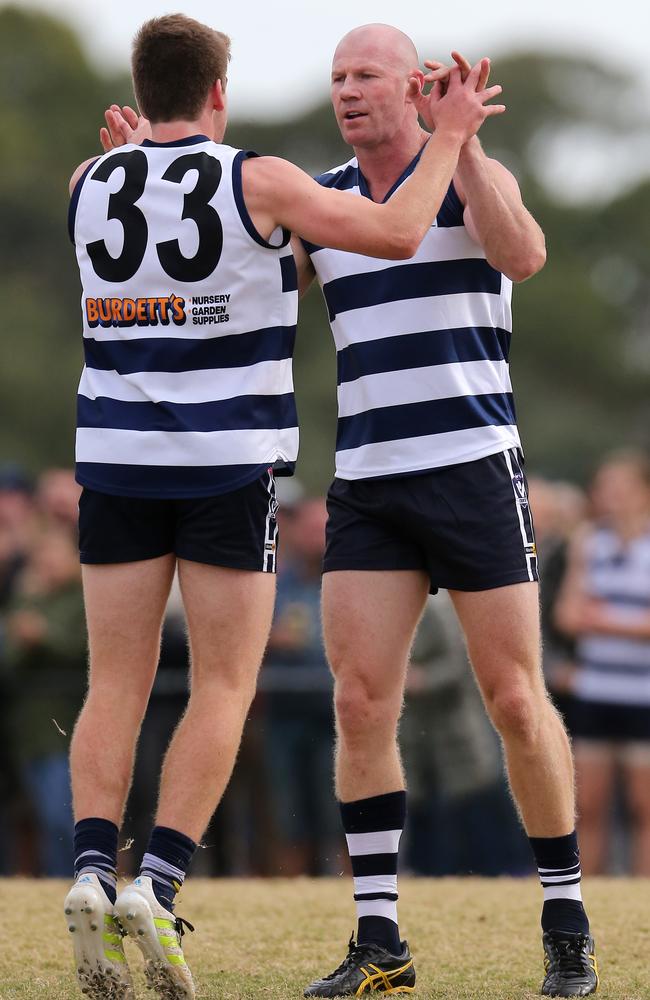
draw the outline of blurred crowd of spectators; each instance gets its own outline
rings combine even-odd
[[[531,476],[530,489],[541,566],[544,665],[548,686],[575,739],[583,867],[587,872],[629,871],[650,876],[650,459],[631,450],[606,457],[586,493],[574,485]],[[0,464],[0,741],[0,873],[69,877],[72,821],[67,759],[70,735],[84,695],[87,665],[82,593],[76,542],[78,489],[70,470],[51,469],[32,482],[17,465]],[[193,868],[196,874],[339,874],[347,864],[332,783],[333,746],[332,683],[322,645],[319,605],[326,508],[323,499],[303,496],[297,481],[280,482],[281,554],[275,622],[234,775]],[[527,845],[510,802],[497,739],[485,715],[448,595],[441,593],[428,602],[414,645],[401,730],[401,742],[410,791],[404,856],[405,870],[424,875],[527,873],[532,867]],[[132,871],[133,853],[144,843],[157,799],[153,776],[187,697],[188,668],[182,605],[176,588],[169,601],[158,674],[143,729],[123,833],[122,870]]]

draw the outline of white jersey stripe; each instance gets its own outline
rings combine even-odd
[[[79,387],[79,394],[91,399],[102,397],[128,402],[146,402],[199,403],[230,399],[243,395],[270,395],[292,392],[293,386],[291,358],[278,361],[267,361],[240,368],[212,369],[192,372],[189,379],[187,373],[165,372],[138,372],[130,374],[120,374],[116,372],[90,368],[84,368]]]
[[[499,328],[510,332],[510,325],[505,326],[502,307],[499,297],[488,293],[480,292],[432,296],[409,302],[408,316],[405,316],[404,303],[399,301],[364,307],[342,314],[331,322],[331,327],[337,349],[341,350],[351,342],[347,328],[352,316],[354,323],[354,343],[359,343],[415,333],[480,326]]]
[[[346,417],[379,407],[470,395],[499,392],[508,393],[512,391],[508,365],[506,361],[475,361],[386,372],[364,376],[352,381],[341,384],[338,389],[339,417]]]
[[[483,251],[470,237],[465,228],[461,226],[445,229],[434,226],[426,235],[415,254],[408,262],[412,263],[484,257]],[[367,257],[343,251],[333,251],[322,248],[312,255],[317,266],[321,283],[325,283],[350,274],[370,274],[394,267],[396,261]],[[358,193],[358,189],[352,189],[351,193]]]
[[[80,427],[77,432],[77,462],[174,467],[193,467],[221,465],[271,465],[277,460],[292,462],[298,447],[298,428],[214,431],[206,432],[181,432],[135,431],[105,428],[101,429]]]
[[[520,447],[518,431],[515,425],[484,427],[479,443],[473,428],[430,435],[367,444],[362,446],[337,452],[337,473],[342,479],[353,480],[385,475],[386,468],[390,468],[393,475],[405,474],[421,466],[422,456],[431,453],[435,448],[435,454],[443,459],[443,464],[474,461],[513,447]]]

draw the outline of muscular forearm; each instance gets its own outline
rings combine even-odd
[[[478,239],[491,265],[515,281],[522,281],[539,271],[544,264],[546,257],[544,236],[542,230],[522,203],[516,183],[510,174],[497,162],[488,158],[483,151],[477,137],[473,137],[463,148],[459,157],[457,176]]]

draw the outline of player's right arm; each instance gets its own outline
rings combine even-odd
[[[506,110],[502,105],[485,105],[487,101],[501,92],[500,86],[476,91],[482,67],[478,62],[464,82],[459,70],[452,70],[446,94],[435,88],[429,96],[435,132],[429,141],[414,172],[387,202],[379,205],[366,198],[357,198],[346,192],[323,187],[294,165],[278,158],[264,157],[246,160],[242,172],[244,197],[248,211],[261,235],[269,234],[279,225],[318,245],[388,259],[406,259],[412,256],[435,219],[452,179],[463,143],[477,132],[485,118]]]

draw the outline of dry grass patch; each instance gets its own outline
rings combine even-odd
[[[177,910],[196,925],[196,933],[185,938],[187,956],[197,981],[199,1000],[288,1000],[301,997],[305,983],[329,971],[342,960],[355,917],[347,878],[322,880],[189,880]],[[418,997],[425,1000],[532,1000],[541,982],[541,948],[539,928],[540,889],[534,880],[495,879],[433,880],[402,878],[400,883],[402,931],[409,939],[418,972]],[[72,954],[62,912],[66,883],[15,879],[0,882],[0,940],[0,999],[8,1000],[81,1000],[73,973]],[[648,1000],[650,996],[650,884],[647,880],[591,880],[586,890],[602,975],[601,1000]],[[140,953],[127,941],[127,954],[135,976],[138,997],[151,1000],[140,974]]]

